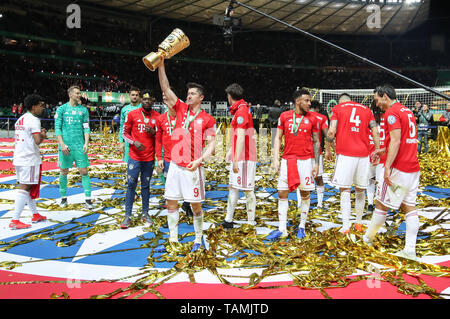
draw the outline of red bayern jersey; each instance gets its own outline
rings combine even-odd
[[[145,131],[145,126],[147,125],[157,130],[156,124],[157,120],[160,115],[159,113],[153,110],[150,112],[145,112],[142,107],[128,113],[126,121],[124,124],[123,136],[124,140],[130,143],[129,152],[129,157],[137,161],[153,161],[155,157],[155,136]],[[144,150],[140,151],[133,145],[136,140],[145,146]]]
[[[379,133],[380,137],[380,149],[382,149],[386,147],[386,146],[388,135],[386,132],[385,120],[384,115],[386,113],[382,113],[384,114],[381,114],[380,119]],[[384,164],[386,160],[387,154],[387,149],[386,151],[380,158],[380,163]]]
[[[314,158],[312,133],[318,132],[319,130],[316,116],[312,112],[308,112],[303,116],[295,113],[295,121],[297,125],[300,123],[298,127],[297,135],[295,135],[294,116],[294,110],[282,112],[278,121],[278,129],[283,130],[285,138],[285,146],[282,158],[286,159],[296,157],[294,158],[305,160],[305,159]]]
[[[173,108],[176,112],[176,121],[175,130],[172,136],[172,143],[171,160],[178,165],[185,167],[191,162],[201,157],[205,142],[208,136],[215,136],[215,120],[212,116],[202,109],[197,113],[192,112],[187,104],[178,99]]]
[[[358,103],[351,101],[341,103],[335,106],[332,111],[331,121],[337,120],[336,145],[336,153],[347,156],[358,157],[365,157],[369,155],[369,121],[375,121],[372,111],[368,107]]]
[[[420,167],[417,155],[417,138],[416,121],[414,115],[411,110],[404,106],[400,103],[396,102],[386,111],[384,115],[386,130],[386,137],[385,142],[386,148],[386,152],[388,151],[390,142],[390,132],[397,129],[401,130],[400,146],[396,157],[391,166],[403,172],[416,172],[420,170]]]
[[[155,139],[156,145],[156,156],[158,160],[163,160],[163,149],[164,151],[164,160],[170,163],[171,157],[172,143],[171,136],[175,129],[176,117],[170,116],[168,112],[165,112],[158,117],[157,125],[156,140]]]
[[[316,115],[319,132],[319,141],[322,141],[322,133],[324,129],[328,129],[329,128],[328,124],[328,120],[326,116],[323,114],[316,112],[314,112],[310,111],[310,113],[314,114],[315,117]],[[321,146],[320,153],[322,153],[322,148]]]
[[[383,149],[385,144],[385,140],[386,136],[384,118],[384,113],[380,115],[380,123],[378,126],[379,135],[380,149]],[[371,154],[375,151],[375,147],[372,134],[370,130],[369,131],[369,154]],[[379,163],[384,164],[386,159],[386,153],[384,153],[380,158],[380,159]]]
[[[254,134],[253,118],[247,103],[243,99],[235,102],[231,108],[232,110],[236,110],[233,113],[233,118],[231,122],[231,139],[232,143],[231,148],[231,159],[233,159],[235,153],[237,137],[237,129],[245,129],[245,140],[243,149],[240,155],[239,161],[256,161],[256,147],[255,143]]]

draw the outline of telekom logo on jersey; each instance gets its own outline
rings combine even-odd
[[[143,133],[145,130],[146,124],[138,124],[138,129],[140,133]]]

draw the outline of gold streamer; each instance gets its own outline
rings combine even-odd
[[[127,287],[90,297],[94,299],[125,298],[139,298],[149,293],[163,299],[158,287],[180,273],[187,273],[191,282],[195,283],[195,273],[207,269],[224,284],[243,289],[275,289],[294,286],[300,289],[318,289],[325,298],[331,298],[326,289],[346,287],[355,282],[368,279],[371,275],[364,275],[348,278],[358,270],[373,272],[372,263],[386,267],[378,273],[378,279],[396,286],[399,292],[414,296],[426,294],[433,298],[440,298],[439,294],[418,276],[422,274],[449,278],[450,268],[405,260],[391,254],[403,247],[403,238],[396,235],[396,229],[404,219],[403,214],[396,214],[387,232],[379,235],[374,247],[369,247],[362,242],[360,233],[340,234],[336,228],[321,232],[315,231],[321,224],[312,222],[311,219],[340,223],[339,202],[335,201],[324,211],[310,210],[307,226],[308,232],[306,239],[300,240],[291,235],[286,240],[269,244],[263,241],[265,237],[257,234],[253,226],[247,225],[227,230],[216,225],[205,231],[209,245],[209,250],[190,252],[193,243],[183,243],[169,247],[167,252],[155,258],[152,252],[164,235],[160,230],[167,217],[156,216],[154,226],[147,228],[156,234],[153,238],[139,236],[139,246],[130,249],[106,251],[83,255],[87,256],[139,249],[150,249],[147,262],[139,276],[143,276]],[[117,229],[123,217],[124,197],[94,201],[99,211],[86,213],[83,217],[96,213],[103,215],[95,222],[80,222],[76,219],[62,223],[51,219],[51,210],[63,210],[56,204],[38,203],[38,207],[49,210],[50,219],[55,225],[42,230],[26,234],[10,242],[0,242],[0,251],[7,251],[11,248],[38,240],[53,240],[58,247],[70,246],[93,235]],[[421,234],[429,237],[417,241],[417,251],[419,256],[450,254],[448,231],[441,225],[446,222],[447,212],[445,208],[433,219],[420,217],[422,223]],[[442,151],[439,138],[437,142],[431,141],[429,154],[420,156],[421,172],[421,186],[433,185],[447,188],[449,184],[449,164]],[[126,166],[106,164],[104,168],[90,167],[90,176],[103,180],[113,180],[114,183],[96,183],[98,187],[119,189],[125,192],[126,186],[125,176]],[[228,178],[228,166],[223,165],[225,149],[206,165],[206,180],[215,182],[206,184],[206,190],[227,190]],[[274,225],[268,227],[265,222],[277,220],[277,200],[269,196],[258,199],[256,225],[275,229]],[[221,198],[207,199],[204,204],[215,208],[205,213],[205,222],[216,224],[222,221],[226,211],[227,199],[226,194]],[[114,139],[108,135],[97,142],[90,152],[97,154],[96,159],[120,158],[120,154],[113,148],[104,145],[114,145]],[[276,177],[268,170],[270,163],[266,162],[257,167],[257,175],[262,176],[256,183],[256,189],[276,188]],[[450,198],[436,200],[421,194],[418,198],[418,207],[449,207]],[[231,268],[264,268],[260,274],[254,273],[248,276],[222,275],[218,270]],[[266,278],[288,274],[292,277],[292,284],[276,285],[263,287],[259,284]],[[30,262],[41,262],[46,260],[34,260],[26,262],[5,261],[0,263],[0,268],[11,270]],[[289,215],[294,220],[288,231],[292,234],[298,222],[296,203],[291,201]],[[175,266],[167,271],[153,270],[154,262],[175,262]],[[247,216],[244,205],[238,205],[235,214],[236,219],[245,220]],[[69,184],[82,182],[78,175],[69,175]],[[66,292],[52,294],[50,298],[71,298]],[[406,274],[418,279],[416,284],[407,282],[402,278]],[[25,282],[5,282],[0,285],[42,283],[42,281]],[[68,205],[64,210],[83,210],[82,205]],[[114,207],[120,210],[117,214],[104,212],[105,207]],[[240,278],[248,284],[233,284],[229,278]],[[83,283],[116,282],[123,279],[113,280],[82,281]],[[192,223],[192,218],[182,215],[179,223]],[[133,227],[143,222],[136,216],[131,219]],[[325,162],[325,172],[332,173],[332,163]],[[58,176],[59,172],[44,172],[44,176]],[[151,189],[152,193],[162,195],[164,189]],[[430,226],[439,226],[434,230],[426,233],[422,231]],[[140,192],[138,187],[136,206],[140,207]],[[65,256],[48,260],[68,259],[75,256]],[[0,188],[13,188],[16,186],[1,184]],[[13,200],[0,200],[4,204],[12,204]],[[337,199],[340,194],[336,191],[331,191]],[[193,236],[192,232],[179,237]],[[112,217],[116,224],[108,223]],[[441,139],[448,136],[441,135]]]

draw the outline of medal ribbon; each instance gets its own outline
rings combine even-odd
[[[186,128],[186,134],[190,133],[189,132],[189,127],[190,125],[195,119],[198,115],[200,113],[201,109],[199,109],[195,115],[192,119],[193,120],[189,120],[190,116],[189,117],[190,111],[189,109],[187,115],[187,116],[185,124]]]
[[[149,119],[147,119],[141,109],[141,114],[143,115],[144,119],[144,123],[148,123],[149,121]]]
[[[293,123],[294,135],[296,136],[300,125],[304,116],[303,114],[301,118],[300,117],[300,121],[298,125],[296,125],[295,110],[293,113]]]

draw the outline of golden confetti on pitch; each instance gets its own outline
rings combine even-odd
[[[153,252],[162,238],[161,226],[166,222],[166,218],[157,214],[154,218],[155,224],[147,230],[155,233],[154,238],[138,237],[140,245],[128,249],[88,254],[84,256],[151,248],[147,261],[136,281],[125,288],[90,297],[101,299],[117,297],[122,298],[138,298],[148,293],[164,298],[157,288],[181,272],[188,274],[191,282],[195,282],[195,273],[206,269],[216,276],[220,282],[243,289],[272,289],[286,287],[295,287],[319,290],[326,298],[330,298],[325,289],[347,286],[357,281],[369,280],[374,272],[373,263],[381,267],[375,271],[379,280],[396,286],[401,293],[414,296],[426,294],[433,298],[441,298],[434,289],[426,285],[418,276],[422,274],[439,277],[450,277],[450,268],[422,263],[397,257],[391,254],[403,248],[404,239],[396,235],[396,229],[404,219],[403,214],[395,214],[387,232],[379,234],[373,248],[366,245],[361,241],[361,234],[352,232],[344,236],[334,228],[321,232],[315,230],[322,225],[312,219],[340,224],[339,201],[330,202],[329,208],[325,211],[311,210],[306,224],[307,237],[301,240],[296,239],[294,230],[299,220],[295,202],[290,201],[289,217],[293,223],[288,229],[290,234],[287,240],[271,243],[264,242],[264,235],[259,235],[255,227],[245,224],[227,231],[216,225],[224,219],[228,197],[207,199],[204,204],[215,207],[205,213],[205,221],[214,225],[204,232],[208,239],[209,250],[201,250],[191,253],[192,242],[183,243],[169,249],[158,257],[154,257]],[[0,252],[38,239],[55,241],[58,247],[70,246],[95,234],[118,229],[124,214],[124,198],[95,199],[96,212],[102,215],[96,223],[72,221],[58,222],[53,226],[23,235],[10,242],[0,242]],[[434,219],[420,217],[423,224],[419,232],[427,238],[417,240],[417,254],[421,256],[450,254],[448,232],[441,226],[445,221],[446,208],[450,203],[448,198],[438,200],[420,194],[418,207],[445,207]],[[449,185],[449,164],[438,152],[432,140],[429,155],[420,156],[421,171],[421,188],[430,185],[444,187]],[[224,164],[225,150],[223,146],[205,166],[207,183],[206,190],[228,190],[217,185],[228,185],[228,164]],[[119,165],[105,164],[101,167],[91,166],[89,175],[104,180],[114,180],[113,184],[103,182],[95,186],[126,190],[125,164]],[[276,228],[265,223],[269,221],[278,221],[276,200],[269,194],[264,197],[258,197],[256,227]],[[92,138],[98,145],[89,150],[99,159],[120,159],[121,155],[116,148],[116,138],[106,134],[99,139]],[[264,158],[256,173],[261,177],[256,183],[256,191],[276,188],[276,176],[269,170],[270,154],[264,154]],[[264,287],[258,285],[261,281],[277,275],[289,275],[292,279],[292,284]],[[222,274],[221,270],[240,267],[264,269],[260,274],[254,273],[248,276]],[[21,263],[10,261],[0,262],[0,268],[11,270],[26,263],[41,262],[46,260],[34,260]],[[154,262],[175,262],[175,266],[168,270],[154,270]],[[245,205],[238,205],[235,214],[235,220],[246,220]],[[402,278],[405,273],[417,279],[417,284],[407,282]],[[61,210],[56,204],[38,204],[41,208]],[[66,291],[59,294],[52,294],[50,298],[70,298]],[[192,218],[182,214],[179,223],[192,223]],[[79,177],[71,172],[69,176],[70,183],[80,182]],[[132,217],[132,225],[139,225],[143,222],[136,216]],[[325,162],[325,172],[332,172],[332,163]],[[58,176],[59,172],[43,172],[44,176]],[[119,212],[113,213],[103,210],[109,207],[117,208]],[[435,230],[424,233],[423,229],[430,226],[437,226]],[[248,283],[239,285],[232,283],[233,278]],[[162,198],[163,189],[151,190]],[[349,277],[359,270],[368,274]],[[18,282],[4,282],[0,285],[21,284]],[[180,235],[180,239],[194,234],[188,233]],[[69,259],[75,256],[65,256],[57,259]],[[76,205],[67,209],[83,209]],[[108,282],[116,282],[124,279],[119,278]],[[135,205],[140,206],[139,195]],[[95,212],[86,212],[86,216]],[[111,224],[111,218],[117,222]],[[218,139],[226,137],[218,135]]]

